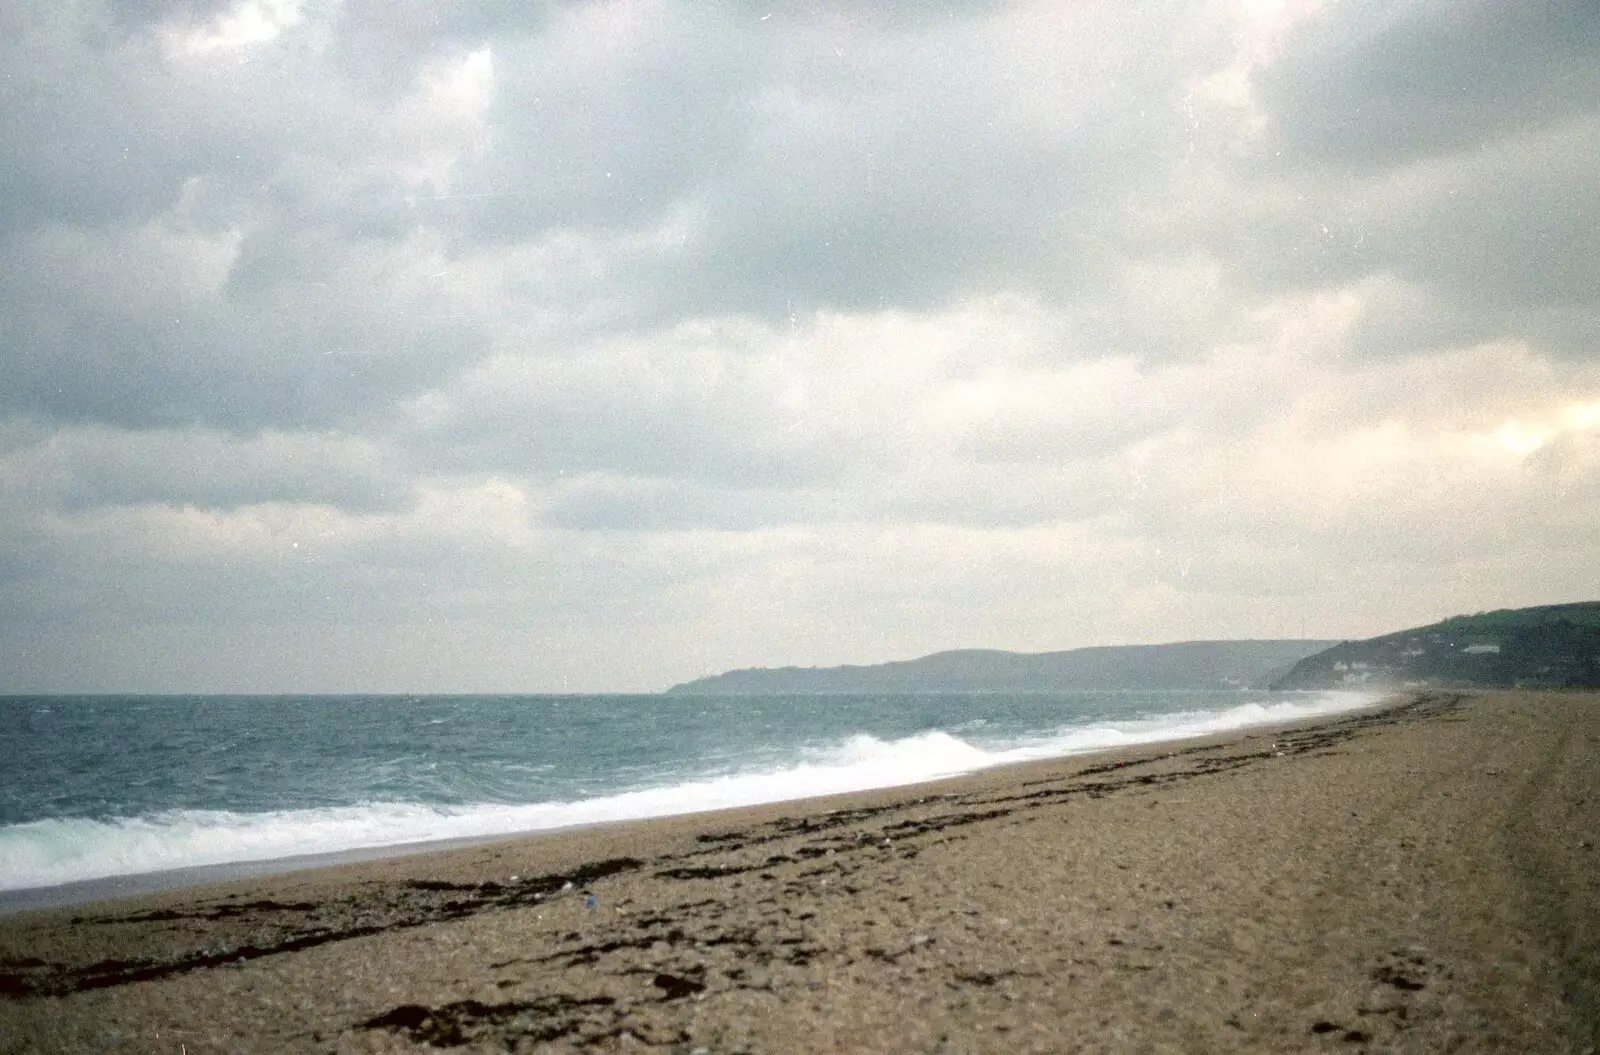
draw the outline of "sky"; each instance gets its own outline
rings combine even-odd
[[[1365,637],[1469,611],[1600,598],[1600,7],[1591,0],[1093,0],[473,2],[424,0],[0,0],[0,692],[644,692],[733,667],[881,662],[966,646],[1032,651],[1203,638]]]

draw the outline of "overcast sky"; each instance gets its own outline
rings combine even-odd
[[[1600,5],[1590,0],[1166,0],[449,3],[433,0],[0,0],[0,691],[645,691],[736,666],[872,662],[960,646],[1040,650],[1198,638],[1367,636],[1465,611],[1600,598]]]

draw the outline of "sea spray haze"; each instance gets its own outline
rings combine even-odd
[[[105,877],[648,817],[909,783],[1000,764],[1328,713],[1369,703],[1365,695],[1188,691],[1044,694],[797,696],[179,696],[11,697],[0,700],[0,719],[10,734],[0,744],[0,890],[19,890]]]

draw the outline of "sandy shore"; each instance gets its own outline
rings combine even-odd
[[[920,787],[575,832],[0,918],[0,1051],[88,1052],[669,1050],[676,1051],[1472,1051],[1581,1052],[1600,1043],[1600,694],[1430,694],[1393,707],[1288,730],[1022,766]]]

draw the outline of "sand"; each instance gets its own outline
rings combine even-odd
[[[649,1050],[682,1051],[1585,1052],[1600,1039],[1600,694],[1518,692],[1476,695],[1425,693],[1388,707],[1298,728],[1021,766],[913,788],[573,832],[0,918],[0,1051],[160,1052]]]

